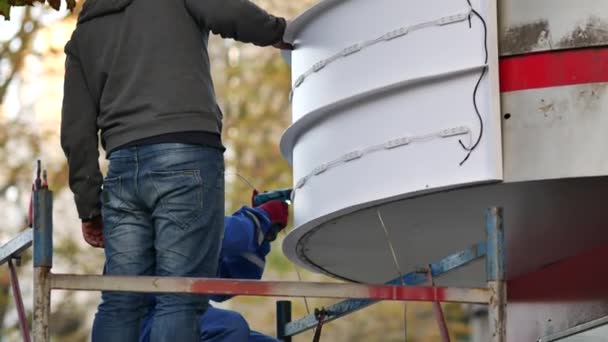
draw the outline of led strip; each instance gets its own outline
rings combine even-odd
[[[330,64],[338,60],[359,52],[364,49],[380,43],[390,41],[394,39],[402,37],[412,32],[429,27],[439,26],[443,26],[464,21],[468,19],[471,13],[471,8],[467,9],[467,10],[457,14],[440,18],[436,20],[429,21],[406,27],[402,27],[391,31],[375,39],[369,40],[352,45],[346,48],[334,55],[326,59],[320,61],[315,64],[303,74],[298,77],[295,81],[291,91],[290,98],[292,98],[296,88],[300,87],[309,76],[320,71]]]
[[[295,191],[303,188],[310,179],[338,166],[360,159],[366,155],[384,150],[390,150],[412,144],[412,143],[425,142],[435,139],[442,139],[470,134],[471,130],[465,126],[458,126],[456,127],[442,130],[429,134],[418,136],[406,136],[389,140],[381,144],[375,145],[359,150],[355,150],[345,154],[339,158],[329,162],[320,165],[315,168],[307,175],[299,179],[292,193],[292,200],[294,199]]]

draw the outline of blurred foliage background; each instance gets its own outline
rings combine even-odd
[[[3,225],[0,231],[0,244],[5,242],[24,228],[35,159],[41,158],[49,172],[50,184],[55,194],[55,272],[100,273],[103,261],[102,251],[93,249],[83,243],[71,193],[67,187],[67,172],[65,160],[59,144],[59,126],[63,84],[64,60],[63,48],[75,25],[77,15],[82,5],[79,0],[72,14],[64,8],[57,12],[39,4],[33,7],[13,8],[10,21],[0,22],[0,174],[0,211]],[[278,143],[283,132],[291,122],[288,94],[291,83],[289,69],[275,49],[263,49],[213,37],[210,46],[214,80],[225,118],[223,135],[227,151],[225,155],[227,168],[226,206],[229,213],[250,201],[251,188],[236,175],[246,177],[260,190],[290,187],[292,183],[291,169],[279,152]],[[404,304],[387,302],[379,304],[327,325],[323,331],[323,341],[404,341]],[[54,341],[69,342],[89,341],[91,323],[99,298],[98,293],[68,292],[53,292],[51,326]],[[254,329],[274,335],[275,298],[234,298],[222,306],[241,311]],[[440,341],[430,304],[407,304],[407,341]],[[20,337],[9,286],[6,265],[0,268],[0,342],[19,341]],[[275,243],[265,275],[266,280],[298,280],[295,266],[285,259],[281,251],[281,238]],[[453,341],[469,341],[469,329],[466,310],[460,305],[444,305]],[[258,0],[258,4],[276,14],[291,18],[317,1]],[[31,264],[25,263],[20,269],[20,278],[27,306],[31,309]],[[301,279],[307,281],[335,281],[300,269]],[[307,310],[303,299],[294,299],[294,318],[303,316]],[[326,300],[307,299],[310,310],[332,303]],[[294,341],[311,341],[311,332],[296,337]]]

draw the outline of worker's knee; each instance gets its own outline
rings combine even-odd
[[[242,337],[246,339],[249,334],[250,329],[248,324],[244,317],[240,314],[236,312],[232,311],[227,311],[226,317],[225,317],[227,324],[228,329],[237,337]]]
[[[210,307],[201,319],[201,329],[204,336],[222,336],[231,341],[247,341],[250,331],[249,325],[242,315],[235,311],[225,310]]]

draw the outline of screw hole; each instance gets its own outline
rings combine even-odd
[[[506,113],[505,115],[504,113],[504,119],[507,120],[511,118],[511,114],[510,113]]]

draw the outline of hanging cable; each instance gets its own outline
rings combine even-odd
[[[393,259],[394,265],[397,271],[403,286],[405,286],[406,285],[403,278],[404,274],[401,270],[395,250],[391,241],[390,236],[379,209],[377,209],[377,215],[381,224],[381,226],[383,229],[387,243],[392,255]]]
[[[299,283],[303,282],[303,279],[300,272],[298,268],[295,264],[292,264],[297,276],[298,280]],[[303,302],[304,300],[305,308],[308,316],[309,314],[310,316],[310,308],[307,297],[303,297]],[[287,236],[286,235],[286,230],[282,230],[283,237]]]
[[[307,297],[303,297],[304,302],[307,313],[307,315],[310,315],[310,309]],[[300,273],[297,267],[297,266],[294,265],[294,269],[296,272],[298,279],[298,281],[301,283],[303,281]]]
[[[396,252],[393,246],[388,229],[385,224],[379,209],[376,210],[376,211],[381,225],[383,229],[387,243],[392,255],[393,259],[394,265],[400,278],[402,286],[406,286],[404,275],[399,264]],[[404,342],[408,341],[407,340],[407,304],[408,303],[404,302]]]
[[[226,176],[231,175],[235,176],[239,179],[245,184],[251,188],[252,190],[256,190],[256,187],[245,177],[241,175],[237,172],[229,172],[225,174]]]
[[[468,152],[464,159],[458,164],[461,166],[468,160],[471,154],[478,146],[483,136],[484,130],[484,124],[483,119],[480,112],[477,101],[477,96],[481,82],[485,76],[487,72],[487,65],[489,58],[488,46],[487,43],[488,31],[486,22],[482,16],[473,8],[470,0],[466,0],[471,9],[471,13],[477,17],[481,22],[483,26],[484,36],[483,42],[484,48],[484,65],[486,65],[482,70],[480,75],[477,81],[472,95],[473,99],[473,103],[477,118],[478,118],[480,127],[480,131],[475,143],[471,146],[465,146],[461,139],[459,143],[464,150]],[[469,27],[472,27],[471,20],[471,15],[469,15]]]

